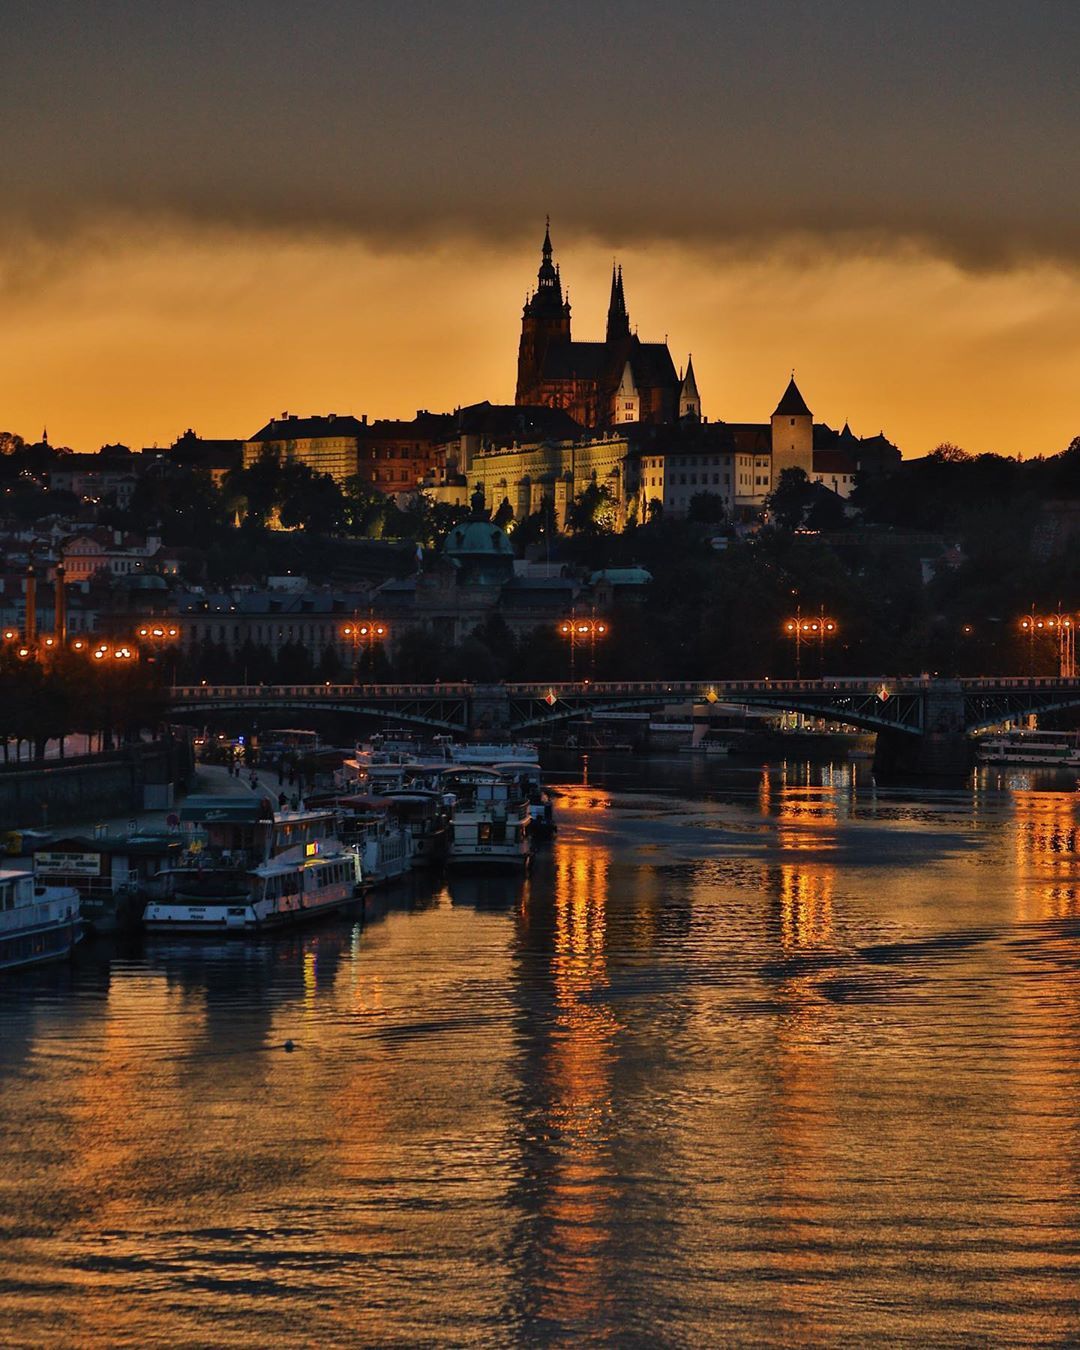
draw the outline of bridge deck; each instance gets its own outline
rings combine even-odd
[[[986,677],[946,680],[917,677],[864,676],[811,680],[735,680],[535,682],[486,685],[466,682],[272,685],[190,685],[173,687],[169,704],[179,714],[287,709],[358,714],[456,732],[478,729],[476,711],[483,707],[479,722],[485,725],[493,706],[504,705],[501,729],[525,732],[601,711],[657,708],[674,703],[726,703],[796,711],[870,729],[918,736],[927,731],[971,732],[1031,713],[1044,712],[1080,704],[1080,680],[1045,677]]]

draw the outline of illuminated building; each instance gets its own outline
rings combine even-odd
[[[273,419],[243,444],[243,463],[245,468],[254,464],[268,451],[282,462],[299,462],[321,474],[328,474],[340,483],[358,473],[360,439],[364,435],[366,418],[362,421],[350,416],[327,415],[302,418],[286,413],[279,419]]]

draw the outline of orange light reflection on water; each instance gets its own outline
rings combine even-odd
[[[552,1262],[545,1285],[542,1315],[570,1325],[596,1324],[608,1297],[603,1261],[609,1226],[610,1174],[613,1044],[619,1026],[609,1008],[594,996],[608,985],[606,962],[606,915],[611,854],[598,845],[558,844],[554,848],[554,936],[551,968],[557,1010],[547,1065],[551,1091],[549,1120],[556,1137],[557,1154],[542,1213],[553,1226],[550,1242]]]

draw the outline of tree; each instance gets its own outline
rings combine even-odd
[[[511,525],[514,520],[514,512],[508,497],[504,496],[493,518],[493,523],[498,527],[505,530]]]
[[[253,464],[229,472],[225,479],[225,497],[230,509],[255,525],[264,527],[281,499],[282,472],[277,453],[267,446]]]
[[[941,442],[931,453],[929,458],[942,463],[964,463],[971,460],[972,456],[961,448],[950,442]]]
[[[354,475],[347,478],[343,485],[343,511],[345,525],[349,532],[358,535],[370,535],[372,526],[376,518],[381,516],[381,512],[386,500],[366,479],[359,475]]]
[[[516,526],[511,539],[518,557],[525,557],[529,551],[542,543],[548,553],[556,546],[559,536],[555,519],[554,505],[550,497],[543,497],[538,510],[524,517]]]
[[[282,469],[279,487],[280,521],[284,528],[298,528],[322,534],[336,533],[341,530],[346,518],[346,510],[343,494],[332,476],[318,473],[305,464],[291,461]]]
[[[810,530],[830,532],[843,529],[847,523],[847,517],[843,501],[838,494],[821,484],[815,484],[816,490],[805,523]]]
[[[706,524],[720,524],[724,522],[726,515],[723,497],[718,494],[705,491],[692,494],[689,502],[687,518],[690,522]]]
[[[790,467],[781,471],[776,487],[766,499],[765,505],[771,520],[781,528],[794,531],[802,524],[806,513],[814,500],[814,487],[805,471],[799,467]]]
[[[568,513],[568,523],[573,532],[587,534],[613,533],[618,521],[617,507],[608,488],[592,481],[575,497]]]

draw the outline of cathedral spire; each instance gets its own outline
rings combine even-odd
[[[630,332],[628,314],[626,309],[621,266],[616,267],[613,261],[610,298],[607,320],[606,339],[608,343],[618,341],[629,336]]]
[[[547,216],[544,240],[542,247],[542,260],[538,273],[538,285],[534,304],[539,304],[544,310],[557,309],[562,303],[561,277],[558,268],[552,261],[553,250],[550,235],[550,217]]]

